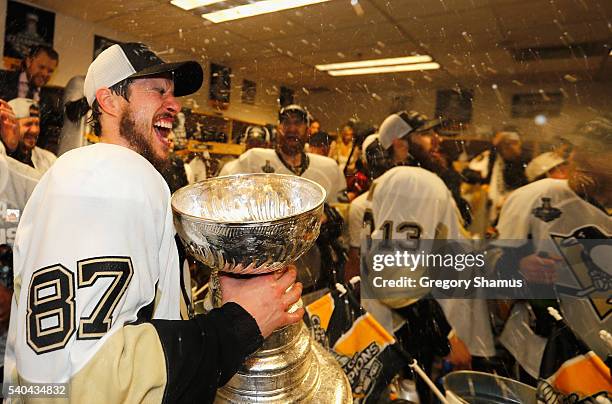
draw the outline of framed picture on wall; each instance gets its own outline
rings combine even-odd
[[[7,11],[5,25],[6,29],[5,33],[4,52],[4,64],[7,69],[15,70],[18,69],[22,59],[26,57],[32,47],[39,45],[44,45],[53,46],[55,23],[55,14],[51,12],[10,0],[7,3]]]
[[[391,98],[391,105],[389,111],[390,114],[405,110],[406,111],[410,110],[413,103],[413,97],[408,95],[396,95]]]
[[[459,91],[452,89],[437,91],[436,102],[435,117],[441,119],[446,122],[452,127],[462,124],[470,123],[472,118],[472,113],[473,91],[462,89]]]
[[[222,103],[230,103],[231,77],[231,68],[213,63],[210,64],[210,81],[209,100],[216,101]]]
[[[96,58],[102,51],[115,44],[120,44],[121,42],[101,36],[97,35],[94,35],[93,58],[92,60]]]
[[[241,103],[246,104],[254,105],[256,97],[256,83],[252,81],[244,79],[242,83],[241,96]]]
[[[513,118],[533,118],[539,115],[544,115],[550,117],[559,116],[562,108],[563,97],[561,92],[539,92],[537,93],[530,93],[514,94],[512,97],[512,107],[511,112]]]
[[[282,86],[280,87],[279,100],[280,106],[283,107],[294,103],[294,92],[292,89]]]

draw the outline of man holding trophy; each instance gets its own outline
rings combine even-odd
[[[159,172],[168,158],[168,136],[181,105],[174,97],[191,94],[201,87],[203,76],[202,68],[195,62],[165,63],[141,43],[126,43],[111,46],[100,54],[89,67],[83,91],[93,111],[93,125],[102,142],[65,153],[51,168],[35,190],[22,216],[15,242],[15,285],[5,367],[5,388],[66,383],[66,389],[54,390],[76,402],[168,402],[189,401],[212,402],[217,389],[230,379],[248,356],[261,347],[264,339],[277,329],[301,321],[303,308],[287,310],[300,299],[302,286],[295,282],[296,271],[292,268],[249,278],[219,276],[222,306],[184,321],[180,314],[181,296],[180,275],[169,189]]]

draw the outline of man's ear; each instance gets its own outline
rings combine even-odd
[[[120,115],[122,110],[121,104],[121,100],[123,97],[113,93],[110,89],[106,88],[101,88],[96,91],[96,99],[101,109],[106,113],[112,116],[116,117]]]
[[[400,139],[400,138],[396,138],[392,140],[392,146],[397,149],[399,146],[400,148],[402,144],[404,144],[403,140]]]

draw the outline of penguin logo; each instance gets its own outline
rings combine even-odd
[[[275,171],[274,166],[273,168],[270,164],[270,160],[266,160],[266,164],[265,165],[261,167],[262,171],[262,172],[267,173],[274,173]]]
[[[595,226],[589,226],[581,228],[566,236],[558,235],[550,235],[569,266],[574,276],[580,285],[580,289],[574,290],[573,295],[588,298],[594,310],[602,321],[612,314],[612,300],[610,293],[612,289],[612,239]]]
[[[542,206],[535,208],[532,212],[535,217],[547,223],[559,218],[562,213],[560,209],[552,207],[550,198],[542,197]]]

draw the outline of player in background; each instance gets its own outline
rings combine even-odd
[[[564,318],[568,323],[582,325],[574,330],[597,353],[605,358],[610,351],[597,335],[600,329],[612,330],[612,306],[609,301],[612,280],[610,265],[612,222],[609,213],[612,206],[612,120],[608,117],[598,117],[579,126],[572,141],[575,147],[570,159],[568,179],[545,178],[517,189],[509,196],[500,213],[496,245],[504,247],[497,251],[496,269],[505,277],[521,277],[534,284],[554,285],[558,292],[566,288],[578,290],[583,298],[572,297],[568,294],[562,294],[561,307]],[[506,347],[532,377],[537,377],[546,337],[552,322],[546,310],[547,303],[543,305],[536,301],[532,301],[532,308],[537,318],[535,332],[528,337],[532,342],[528,347],[522,342],[526,337],[516,335],[519,326],[509,321],[506,325],[501,340]],[[572,256],[572,251],[580,251],[580,255]]]
[[[253,148],[244,153],[234,162],[223,167],[219,175],[263,172],[293,175],[297,175],[314,181],[321,185],[327,192],[327,202],[332,203],[342,199],[342,195],[346,188],[346,180],[338,165],[330,158],[310,153],[306,153],[304,149],[309,137],[308,114],[304,108],[298,105],[288,105],[280,110],[279,117],[277,147],[273,149]]]
[[[362,274],[367,272],[367,257],[374,253],[370,248],[377,245],[366,240],[393,240],[398,247],[403,242],[419,244],[423,240],[423,248],[434,239],[463,240],[466,236],[462,226],[462,220],[451,193],[441,179],[431,171],[420,167],[403,166],[405,164],[422,162],[431,169],[439,157],[434,138],[430,135],[437,122],[419,119],[420,115],[391,114],[381,125],[379,132],[379,143],[385,151],[388,167],[397,166],[387,171],[372,183],[368,196],[371,202],[371,210],[366,210],[361,251]],[[470,367],[471,352],[479,356],[490,356],[494,354],[492,333],[489,325],[486,304],[481,300],[453,300],[438,302],[429,293],[429,289],[395,289],[399,295],[383,289],[377,299],[363,299],[363,305],[388,331],[395,334],[409,352],[429,370],[434,356],[448,356],[449,361],[457,368]],[[427,387],[418,383],[419,394],[424,397],[428,394]],[[418,273],[406,274],[414,278]],[[402,271],[396,271],[398,277]]]
[[[364,215],[367,209],[371,208],[371,201],[368,197],[369,193],[365,192],[351,201],[349,208],[348,228],[349,232],[349,247],[348,260],[345,269],[345,281],[348,282],[355,276],[359,276],[359,271],[361,240],[364,222]],[[384,157],[384,153],[378,142],[378,134],[372,134],[365,139],[362,145],[361,157],[371,180],[378,178],[381,175],[389,168],[387,161]]]
[[[413,111],[403,111],[389,115],[382,123],[379,130],[380,137],[379,141],[393,165],[415,166],[423,168],[438,175],[444,182],[451,192],[463,220],[464,226],[468,226],[472,221],[471,211],[468,203],[461,195],[460,188],[461,178],[448,163],[440,150],[441,139],[437,132],[442,123],[440,119],[429,119],[423,114]]]
[[[296,275],[295,271],[246,279],[221,277],[224,306],[186,320],[181,319],[181,285],[169,189],[159,172],[168,160],[168,136],[181,105],[175,97],[193,93],[200,88],[204,73],[197,62],[166,63],[141,43],[122,43],[106,48],[89,66],[83,91],[92,109],[93,126],[101,141],[66,153],[49,169],[30,197],[19,225],[15,242],[15,287],[5,363],[5,382],[15,386],[36,383],[68,383],[67,391],[72,402],[212,402],[217,388],[229,380],[247,357],[260,347],[264,338],[280,327],[300,321],[303,311],[290,315],[286,309],[300,298],[301,284],[296,284],[287,292]]]
[[[245,146],[245,152],[254,148],[270,148],[272,144],[270,133],[265,126],[260,126],[255,125],[247,127],[240,140],[240,144]],[[236,173],[236,170],[239,170],[239,159],[237,158],[229,161],[222,167],[219,176],[226,175],[229,173]]]
[[[0,270],[0,368],[3,367],[8,327],[10,316],[13,281],[12,248],[14,244],[17,227],[25,206],[38,181],[38,177],[33,177],[27,174],[30,168],[0,152]],[[0,132],[3,138],[13,136],[13,134],[4,132],[17,132],[17,124],[13,116],[8,115],[10,111],[6,109],[7,116],[0,117]],[[0,108],[9,108],[4,103]]]
[[[395,246],[403,246],[407,249],[414,248],[416,252],[427,251],[427,245],[436,238],[458,239],[462,237],[460,217],[451,195],[442,180],[433,173],[418,167],[399,166],[392,168],[375,180],[370,188],[371,209],[366,215],[364,226],[372,230],[371,235],[364,235],[373,242],[362,241],[362,274],[368,271],[367,263],[370,256],[378,251],[384,240],[392,240]],[[372,290],[377,299],[367,298],[362,291],[362,304],[389,332],[395,335],[405,349],[429,372],[435,356],[447,357],[456,369],[469,368],[471,360],[470,352],[446,316],[438,301],[431,296],[428,289],[408,288],[392,290],[387,289]],[[408,276],[417,279],[425,268],[420,268],[413,272],[392,268],[394,277]],[[429,392],[427,387],[417,380],[417,389],[422,402],[428,402]],[[362,288],[367,280],[362,276]]]
[[[14,112],[19,124],[20,140],[17,149],[10,156],[21,162],[34,168],[42,174],[54,163],[57,158],[52,152],[41,148],[36,145],[40,132],[40,112],[38,104],[31,99],[23,98],[16,98],[8,102]]]

